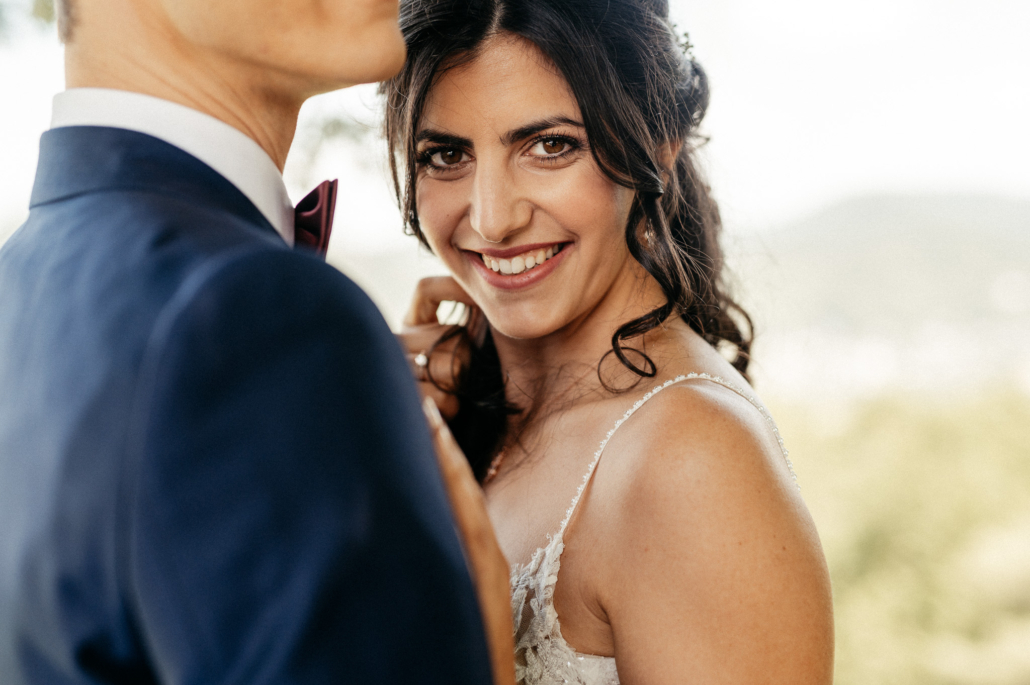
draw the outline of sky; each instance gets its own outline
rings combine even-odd
[[[690,33],[696,58],[706,67],[712,84],[712,104],[702,130],[711,139],[702,154],[729,229],[760,229],[780,225],[852,195],[879,192],[966,192],[1030,198],[1030,78],[1030,42],[1021,34],[1030,23],[1030,4],[1024,0],[866,0],[860,3],[819,0],[672,0],[672,16],[679,29]],[[0,238],[25,217],[40,134],[48,125],[51,97],[63,87],[61,50],[53,28],[17,21],[0,52],[0,92],[7,94],[0,109]],[[363,146],[334,142],[312,161],[301,150],[289,159],[286,180],[295,199],[322,176],[340,177],[344,185],[339,206],[347,209],[338,239],[346,249],[364,253],[395,249],[404,240],[382,169],[382,150],[374,141]],[[374,88],[368,86],[315,98],[302,111],[302,123],[341,111],[370,124],[376,119]]]

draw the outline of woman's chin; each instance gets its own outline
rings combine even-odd
[[[541,320],[537,318],[509,317],[502,316],[493,317],[487,316],[494,333],[513,340],[532,340],[545,337],[553,333],[560,328],[560,323]]]

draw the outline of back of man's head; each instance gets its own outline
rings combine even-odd
[[[398,23],[398,4],[396,0],[336,0],[327,3],[319,0],[55,0],[59,28],[63,39],[72,44],[93,34],[108,34],[115,44],[91,45],[90,50],[108,46],[117,55],[131,55],[149,47],[160,49],[163,43],[174,42],[179,61],[207,50],[209,61],[247,61],[260,68],[285,75],[321,90],[386,79],[398,71],[404,58],[404,46]],[[110,30],[126,31],[114,37]]]
[[[96,87],[131,91],[166,99],[208,113],[242,130],[260,143],[282,168],[301,104],[311,95],[392,77],[402,66],[406,49],[398,24],[397,0],[86,0],[55,0],[60,34],[66,46],[66,80],[68,87]]]

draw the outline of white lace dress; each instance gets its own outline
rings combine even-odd
[[[518,685],[620,685],[615,658],[584,654],[574,651],[563,638],[553,600],[564,545],[563,537],[574,512],[607,444],[618,428],[650,399],[669,386],[685,381],[698,379],[716,383],[738,394],[755,406],[771,426],[791,474],[796,479],[788,454],[778,430],[767,410],[750,394],[721,378],[704,374],[691,373],[677,377],[651,390],[632,406],[607,434],[600,444],[556,534],[549,536],[549,544],[537,550],[528,564],[514,566],[511,573],[512,603],[515,636],[516,678]]]

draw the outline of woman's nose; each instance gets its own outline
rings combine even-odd
[[[473,182],[470,212],[471,227],[488,242],[499,243],[526,226],[529,222],[532,215],[532,205],[527,199],[521,197],[512,175],[503,169],[489,169],[479,165]]]

